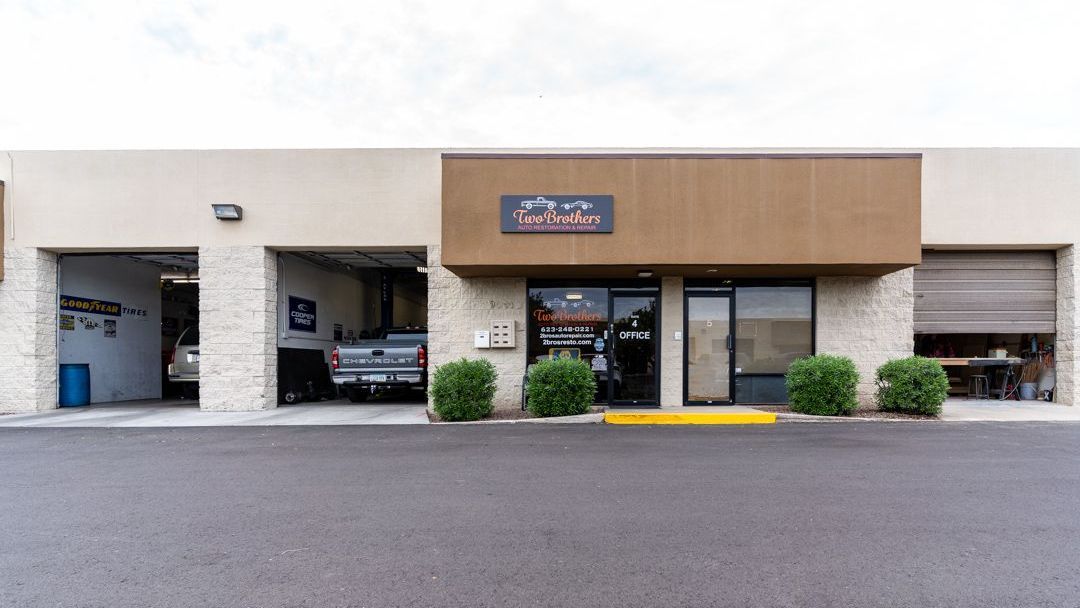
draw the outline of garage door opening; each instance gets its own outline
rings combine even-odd
[[[914,318],[915,334],[914,353],[940,360],[950,378],[950,396],[1053,400],[1056,376],[1054,363],[1056,319],[1056,259],[1053,251],[924,251],[922,264],[915,268],[914,286],[915,298]]]
[[[417,403],[426,401],[426,354],[420,362],[416,357],[426,346],[427,306],[427,253],[425,247],[397,249],[360,249],[281,252],[278,259],[279,292],[278,353],[278,404],[340,400],[344,402]],[[361,364],[386,368],[381,370],[366,368],[344,380],[342,362],[360,362],[351,354],[365,348],[368,356]],[[407,338],[415,354],[406,362],[394,360],[394,349],[402,344],[387,342]],[[403,368],[414,366],[410,375]]]
[[[57,345],[58,349],[58,405],[63,406],[100,405],[150,401],[154,403],[197,406],[199,371],[199,331],[198,255],[194,253],[174,252],[140,253],[68,254],[60,256],[58,271]]]

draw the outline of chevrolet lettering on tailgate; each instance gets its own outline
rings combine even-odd
[[[341,365],[349,367],[368,365],[383,365],[404,364],[415,363],[415,358],[403,357],[364,358],[362,357],[342,357],[340,360]]]

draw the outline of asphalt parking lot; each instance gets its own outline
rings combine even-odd
[[[1080,424],[1014,423],[861,424],[790,424],[761,427],[614,427],[602,425],[541,425],[127,429],[0,429],[0,607],[243,606],[261,607],[408,606],[1080,606]]]

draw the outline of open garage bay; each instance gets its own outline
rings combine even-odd
[[[408,249],[358,249],[329,251],[313,250],[278,253],[278,400],[282,405],[332,400],[363,401],[387,398],[408,401],[425,401],[423,378],[412,384],[360,385],[336,384],[332,381],[334,348],[382,349],[385,345],[381,341],[391,332],[404,329],[426,338],[427,312],[426,247]]]

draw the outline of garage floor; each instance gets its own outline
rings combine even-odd
[[[371,404],[352,404],[345,400],[285,406],[270,410],[254,412],[202,412],[194,401],[169,401],[153,400],[105,404],[21,414],[0,415],[0,427],[180,427],[225,426],[370,425],[427,424],[426,403],[399,401]]]

